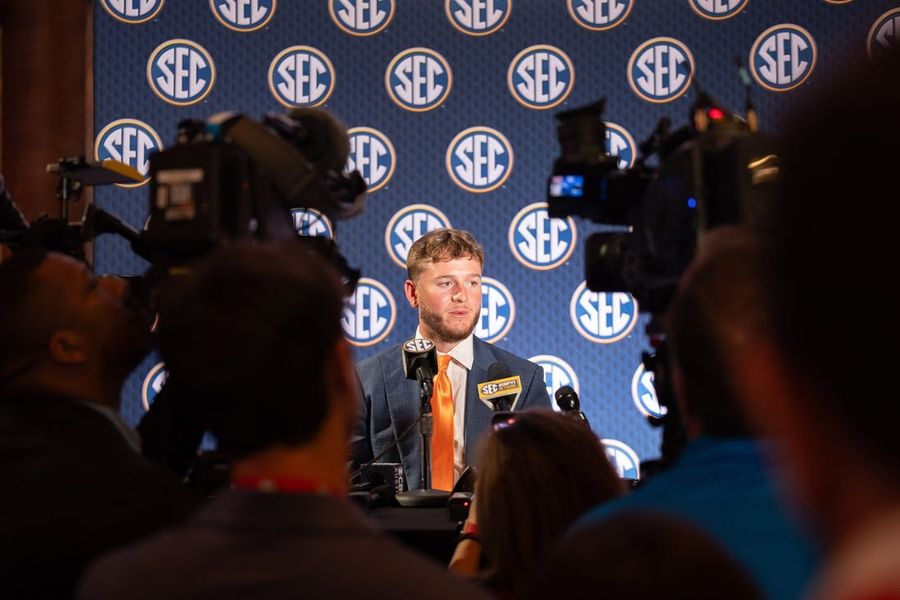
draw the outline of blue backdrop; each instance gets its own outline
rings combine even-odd
[[[734,59],[750,65],[762,130],[771,132],[810,80],[836,74],[845,59],[881,51],[900,31],[900,2],[881,0],[239,0],[100,0],[94,4],[94,115],[97,157],[120,159],[146,172],[146,157],[155,150],[173,144],[178,121],[232,109],[255,117],[291,106],[324,106],[346,123],[352,134],[351,165],[363,173],[371,188],[365,213],[349,221],[329,223],[316,214],[298,211],[295,223],[312,235],[333,235],[348,258],[366,277],[345,310],[344,331],[362,358],[412,336],[417,316],[402,297],[403,262],[410,243],[429,229],[450,225],[471,231],[486,249],[484,300],[477,335],[545,366],[549,392],[566,383],[579,390],[583,408],[623,475],[637,476],[637,461],[658,456],[659,435],[644,418],[658,410],[650,376],[639,366],[647,317],[628,294],[594,294],[584,289],[583,243],[597,225],[579,219],[548,220],[544,204],[546,180],[558,151],[553,114],[607,96],[608,149],[624,167],[634,159],[634,141],[645,138],[664,114],[678,127],[687,121],[692,77],[725,106],[742,108],[744,94]],[[123,415],[136,424],[166,374],[153,355],[132,376],[124,389]],[[98,188],[95,202],[139,228],[147,216],[147,186]],[[105,237],[95,244],[98,272],[135,274],[146,267],[121,240]]]

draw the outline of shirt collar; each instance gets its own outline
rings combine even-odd
[[[449,354],[454,361],[460,364],[468,370],[471,370],[474,362],[474,331],[445,354]],[[418,326],[415,335],[416,338],[424,338]]]

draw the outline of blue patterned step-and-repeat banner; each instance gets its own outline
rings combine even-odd
[[[345,311],[343,327],[360,359],[413,336],[417,315],[403,300],[404,261],[411,242],[433,228],[451,226],[471,231],[486,250],[483,310],[475,334],[544,366],[548,391],[569,384],[580,394],[583,409],[623,476],[637,476],[638,462],[659,455],[659,432],[648,425],[645,416],[659,413],[651,375],[641,367],[641,352],[648,349],[644,328],[648,317],[628,293],[598,294],[585,289],[583,242],[598,226],[582,219],[549,219],[544,202],[547,178],[558,151],[553,114],[606,97],[607,149],[624,168],[635,160],[637,141],[647,138],[661,116],[670,115],[675,128],[687,122],[694,78],[719,102],[736,110],[745,104],[737,60],[750,68],[762,131],[772,132],[811,80],[836,75],[848,59],[880,53],[900,35],[900,0],[320,0],[96,0],[94,20],[94,113],[96,157],[121,160],[146,173],[148,154],[173,145],[178,121],[232,110],[257,118],[266,112],[298,106],[322,106],[345,122],[351,135],[350,167],[359,169],[371,187],[365,212],[352,220],[333,223],[315,211],[295,211],[295,224],[308,234],[333,236],[350,262],[365,275]],[[165,379],[157,357],[149,357],[125,385],[123,415],[135,424]],[[98,188],[96,203],[140,229],[148,216],[147,186]],[[95,244],[99,272],[137,274],[147,266],[122,241],[106,236]]]

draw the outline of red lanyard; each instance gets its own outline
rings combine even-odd
[[[235,478],[232,483],[234,488],[247,489],[270,493],[281,493],[327,495],[340,498],[345,495],[331,486],[315,480],[291,477],[246,475]]]

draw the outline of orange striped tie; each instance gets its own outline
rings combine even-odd
[[[447,372],[448,366],[451,359],[450,354],[438,355],[438,372],[434,379],[432,400],[433,424],[433,434],[431,446],[432,488],[442,490],[451,490],[453,486],[454,474],[454,406],[451,385]]]

